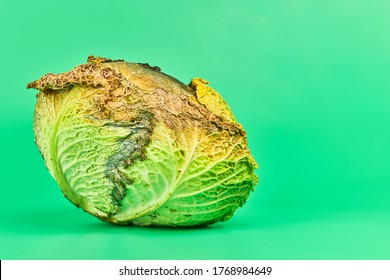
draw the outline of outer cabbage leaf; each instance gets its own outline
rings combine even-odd
[[[151,145],[145,148],[147,156],[144,161],[140,161],[121,171],[128,179],[133,181],[133,184],[128,186],[126,196],[123,201],[121,212],[114,217],[120,221],[133,220],[133,223],[141,225],[173,225],[188,226],[212,223],[230,218],[235,210],[244,203],[256,179],[252,173],[253,167],[250,158],[242,151],[246,144],[241,136],[232,137],[225,131],[205,135],[196,129],[187,131],[176,138],[172,137],[173,132],[162,126],[157,126],[154,131]],[[216,147],[215,143],[220,143]]]

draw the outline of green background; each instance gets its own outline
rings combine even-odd
[[[390,259],[390,1],[355,1],[349,0],[299,1],[209,1],[22,1],[0,0],[0,73],[1,78],[0,125],[0,173],[0,259]],[[34,144],[31,124],[36,91],[24,89],[26,84],[49,72],[60,73],[86,61],[90,54],[160,66],[163,71],[186,83],[193,77],[203,77],[222,95],[247,131],[249,146],[259,165],[258,173],[260,181],[244,207],[239,209],[230,221],[201,229],[184,229],[121,227],[105,224],[71,205],[62,195],[54,180],[50,177]]]

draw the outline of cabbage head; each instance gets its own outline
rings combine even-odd
[[[229,219],[238,207],[242,206],[258,181],[254,171],[257,166],[248,149],[245,132],[219,94],[209,86],[207,81],[196,77],[187,85],[161,72],[159,68],[140,63],[135,63],[90,56],[86,64],[81,64],[68,72],[60,74],[47,74],[26,86],[38,90],[33,126],[35,141],[47,168],[58,184],[64,196],[76,206],[104,221],[119,224],[133,224],[143,226],[191,226],[206,225]]]

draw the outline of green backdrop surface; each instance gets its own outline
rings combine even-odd
[[[0,104],[0,259],[390,259],[390,2],[333,0],[322,1],[209,1],[22,1],[0,0],[0,75],[1,79]],[[163,71],[186,83],[193,77],[201,77],[207,80],[227,101],[238,120],[247,131],[250,150],[259,164],[259,183],[244,207],[239,209],[230,221],[199,229],[181,229],[122,227],[105,224],[71,205],[62,195],[54,180],[50,177],[34,144],[31,124],[36,92],[24,89],[26,84],[48,72],[59,73],[85,62],[90,54],[161,66]]]

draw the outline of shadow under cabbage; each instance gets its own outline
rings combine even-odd
[[[146,227],[142,227],[131,225],[116,225],[103,222],[85,213],[79,209],[59,208],[52,209],[43,207],[34,209],[9,209],[0,213],[1,224],[0,222],[0,231],[5,233],[20,234],[35,234],[39,235],[46,234],[60,234],[105,233],[122,233],[130,231],[135,233],[140,230],[144,231],[146,229],[153,231],[175,232],[180,231],[212,231],[225,226],[222,224],[216,224],[208,226],[182,227],[166,227],[160,226]]]

